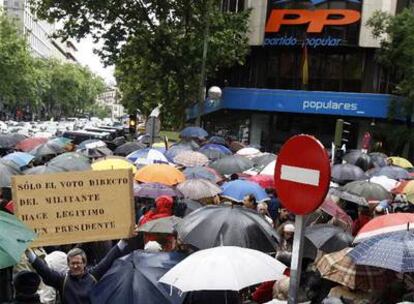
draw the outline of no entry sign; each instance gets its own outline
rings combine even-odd
[[[312,212],[318,208],[325,198],[329,188],[331,168],[328,155],[323,146],[317,139],[312,136],[306,135],[298,135],[289,139],[282,147],[278,157],[275,169],[275,185],[278,196],[284,207],[295,214],[300,215],[304,215]]]

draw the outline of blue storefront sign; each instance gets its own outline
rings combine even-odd
[[[392,101],[399,102],[394,95],[361,93],[308,91],[287,90],[254,89],[236,88],[224,88],[221,100],[217,101],[206,100],[203,115],[223,109],[232,110],[239,110],[292,113],[313,114],[341,116],[361,117],[372,118],[380,118],[384,119],[388,117],[389,108]],[[197,105],[187,110],[187,119],[192,119],[196,117],[198,112]]]

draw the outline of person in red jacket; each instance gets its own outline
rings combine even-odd
[[[368,207],[359,207],[358,210],[358,217],[357,219],[353,221],[352,230],[352,235],[355,236],[356,236],[359,231],[364,225],[370,221],[372,217],[370,211]]]
[[[172,197],[168,196],[161,196],[156,199],[155,208],[149,211],[141,218],[139,222],[139,226],[143,225],[153,220],[171,216],[173,215],[173,205],[174,203]],[[144,240],[145,245],[148,241],[156,241],[161,244],[165,251],[170,251],[174,246],[174,240],[175,240],[173,236],[168,236],[159,234],[155,234],[145,233]]]
[[[155,209],[152,209],[145,214],[141,219],[139,222],[139,226],[140,226],[150,221],[161,218],[165,217],[172,216],[173,202],[173,201],[172,197],[163,195],[165,196],[160,196],[156,199],[155,204]]]

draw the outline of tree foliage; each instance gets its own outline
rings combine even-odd
[[[200,73],[203,50],[203,41],[206,24],[206,20],[210,20],[209,49],[206,70],[208,76],[212,76],[220,68],[225,68],[237,63],[242,64],[248,51],[247,36],[249,11],[236,13],[224,12],[220,9],[220,0],[114,0],[110,1],[78,0],[71,1],[59,0],[31,0],[40,16],[52,21],[63,21],[63,29],[59,34],[65,37],[81,38],[88,34],[92,34],[94,38],[103,40],[105,46],[98,52],[108,64],[116,63],[116,77],[123,96],[123,103],[130,109],[139,109],[146,115],[156,104],[163,104],[164,121],[176,126],[183,122],[186,107],[198,100],[199,94]]]
[[[4,15],[0,15],[0,96],[1,110],[15,113],[16,109],[29,109],[38,116],[49,117],[71,116],[83,113],[95,102],[97,95],[103,92],[105,85],[102,79],[91,73],[88,69],[76,64],[63,62],[51,59],[35,58],[31,56],[25,37],[18,30],[16,24]]]

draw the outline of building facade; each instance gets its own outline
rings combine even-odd
[[[223,95],[220,101],[206,101],[203,115],[205,126],[213,133],[233,134],[240,137],[249,130],[248,143],[261,146],[270,151],[277,151],[289,137],[298,133],[307,133],[317,136],[328,148],[333,140],[336,120],[342,118],[351,123],[351,137],[349,141],[349,148],[359,147],[363,135],[367,132],[374,132],[373,128],[386,123],[390,105],[401,101],[391,95],[394,90],[392,81],[375,60],[376,52],[379,47],[379,41],[373,38],[366,21],[377,11],[384,11],[393,15],[409,5],[413,1],[381,0],[226,0],[251,9],[249,39],[251,50],[244,65],[220,71],[215,79],[209,79],[209,85],[217,85],[223,87]],[[197,106],[188,110],[187,117],[190,121],[197,115]]]
[[[125,112],[124,108],[120,102],[121,98],[119,90],[115,87],[108,87],[103,93],[98,96],[97,100],[97,104],[108,108],[111,109],[111,118],[114,120],[119,118],[125,114]]]
[[[61,60],[67,60],[72,62],[76,62],[76,47],[70,42],[61,42],[56,39],[51,38],[51,35],[56,29],[55,25],[39,19],[32,13],[28,0],[3,0],[3,4],[4,12],[10,17],[16,20],[21,32],[26,36],[31,52],[35,57],[46,58],[53,58]]]

